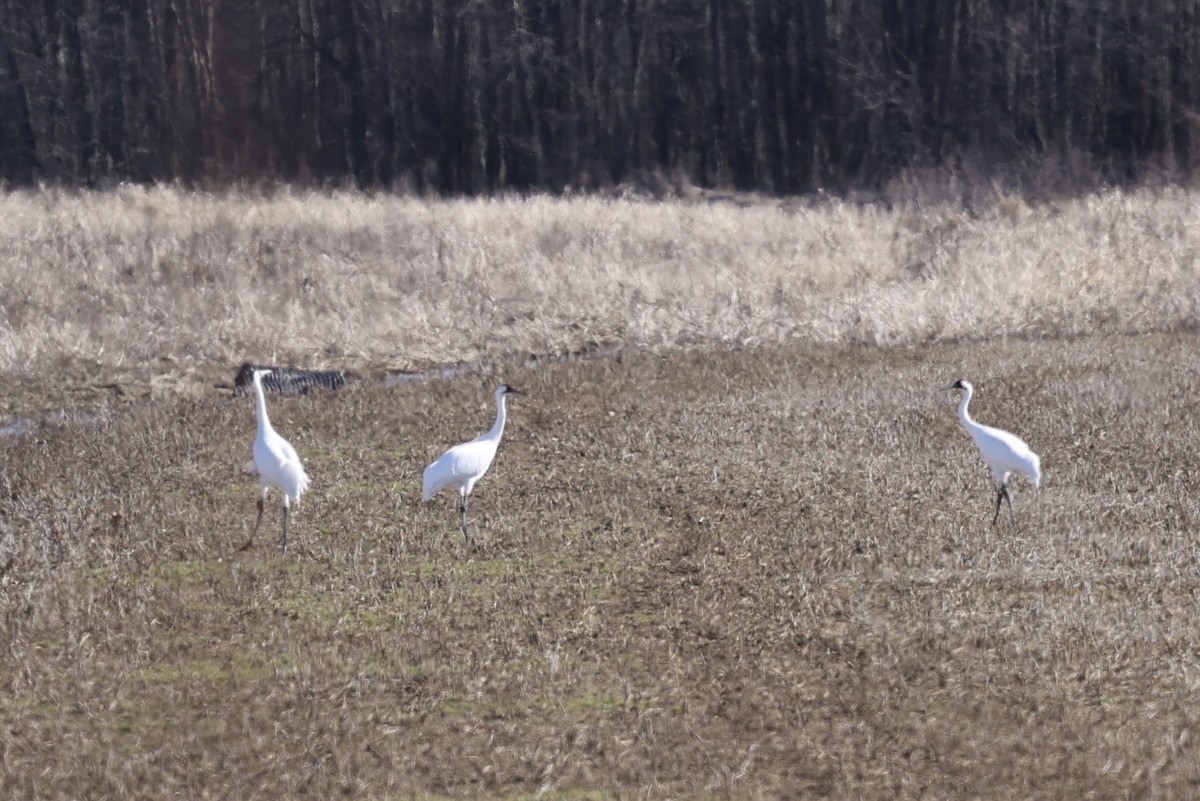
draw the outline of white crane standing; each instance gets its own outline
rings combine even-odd
[[[963,425],[972,437],[992,472],[998,488],[995,513],[992,523],[996,524],[1002,501],[1007,501],[1014,527],[1018,529],[1015,513],[1007,486],[1009,478],[1015,473],[1023,475],[1034,484],[1035,488],[1039,486],[1041,475],[1039,458],[1022,439],[1009,432],[977,423],[969,415],[968,406],[973,394],[973,385],[966,380],[959,380],[950,388],[964,391],[958,410],[958,414]]]
[[[257,503],[257,519],[249,540],[239,550],[249,548],[262,521],[266,496],[270,486],[276,486],[283,494],[282,505],[282,548],[286,552],[289,506],[292,501],[298,503],[310,482],[298,455],[292,445],[274,430],[268,418],[262,379],[273,371],[256,369],[253,373],[253,385],[256,397],[257,433],[253,446],[253,461],[245,468],[249,472],[257,472],[259,476],[261,493]]]
[[[487,433],[471,441],[454,446],[424,469],[422,502],[428,501],[444,488],[453,487],[458,489],[460,496],[461,532],[465,542],[470,542],[467,526],[468,499],[476,482],[485,474],[494,458],[505,426],[506,418],[505,397],[510,394],[524,394],[504,383],[496,391],[497,416],[493,426]]]

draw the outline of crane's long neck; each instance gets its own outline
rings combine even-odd
[[[506,420],[506,406],[504,394],[497,397],[497,416],[493,426],[485,437],[490,440],[498,442],[502,436]]]
[[[958,414],[964,426],[970,430],[976,425],[970,416],[968,409],[968,405],[971,399],[973,392],[972,388],[964,388],[963,395],[958,408]]]
[[[256,411],[257,425],[260,432],[263,431],[271,430],[271,425],[268,416],[264,392],[260,375],[254,375],[253,382],[256,398]]]

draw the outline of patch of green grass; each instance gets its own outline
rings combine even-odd
[[[347,613],[346,608],[340,603],[340,599],[329,595],[307,594],[278,599],[270,602],[270,608],[274,614],[296,620],[330,626]]]
[[[224,583],[232,583],[234,579],[233,575],[234,565],[230,562],[207,559],[203,560],[177,560],[157,563],[151,566],[148,572],[153,579],[174,590],[188,585]]]
[[[660,613],[647,610],[636,610],[630,615],[629,622],[636,627],[653,627],[669,625],[671,621]]]
[[[486,720],[507,720],[527,717],[528,712],[523,705],[503,702],[489,698],[476,700],[467,699],[457,696],[450,696],[443,699],[438,707],[446,717]]]
[[[598,690],[585,693],[557,702],[563,711],[578,718],[579,722],[586,722],[587,715],[601,714],[606,715],[614,713],[627,714],[635,714],[655,708],[662,708],[666,706],[660,698],[648,698],[639,694],[607,692]]]
[[[922,710],[926,715],[937,717],[945,714],[953,708],[953,705],[949,699],[932,699],[923,705]]]
[[[505,793],[486,796],[497,801],[610,801],[620,796],[612,791],[602,790],[564,789],[544,788],[534,793]],[[371,796],[376,801],[436,801],[459,801],[460,796],[422,793],[414,796]],[[706,797],[699,797],[696,801],[706,801]]]
[[[497,558],[493,559],[474,559],[463,562],[457,562],[449,566],[448,571],[451,576],[458,579],[490,579],[520,575],[525,575],[532,568],[529,560],[506,558]]]
[[[403,482],[397,482],[393,480],[374,480],[350,478],[327,483],[322,490],[327,496],[336,498],[343,494],[377,493],[396,494],[401,494],[414,489],[419,490],[419,485],[409,481],[410,487]]]
[[[281,673],[290,675],[297,671],[293,660],[285,655],[272,658],[268,660],[253,657],[240,653],[235,653],[224,659],[218,657],[202,656],[182,662],[161,661],[135,670],[133,676],[151,686],[162,686],[198,682],[218,685],[233,681],[251,681],[275,676]]]

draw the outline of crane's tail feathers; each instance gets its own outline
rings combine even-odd
[[[298,504],[301,498],[308,488],[310,484],[310,480],[302,465],[298,462],[286,464],[284,469],[292,480],[294,485],[294,492],[288,493],[291,501]]]
[[[301,480],[297,488],[296,499],[298,503],[300,498],[307,490],[310,484],[310,480],[306,473],[302,472],[301,475]]]

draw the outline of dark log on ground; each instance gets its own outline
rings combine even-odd
[[[346,385],[345,371],[339,370],[319,371],[290,367],[257,365],[247,362],[240,367],[235,379],[234,386],[234,395],[241,395],[252,391],[253,370],[258,369],[272,370],[271,375],[263,376],[263,389],[270,392],[307,394],[310,389],[317,387],[336,389]]]

